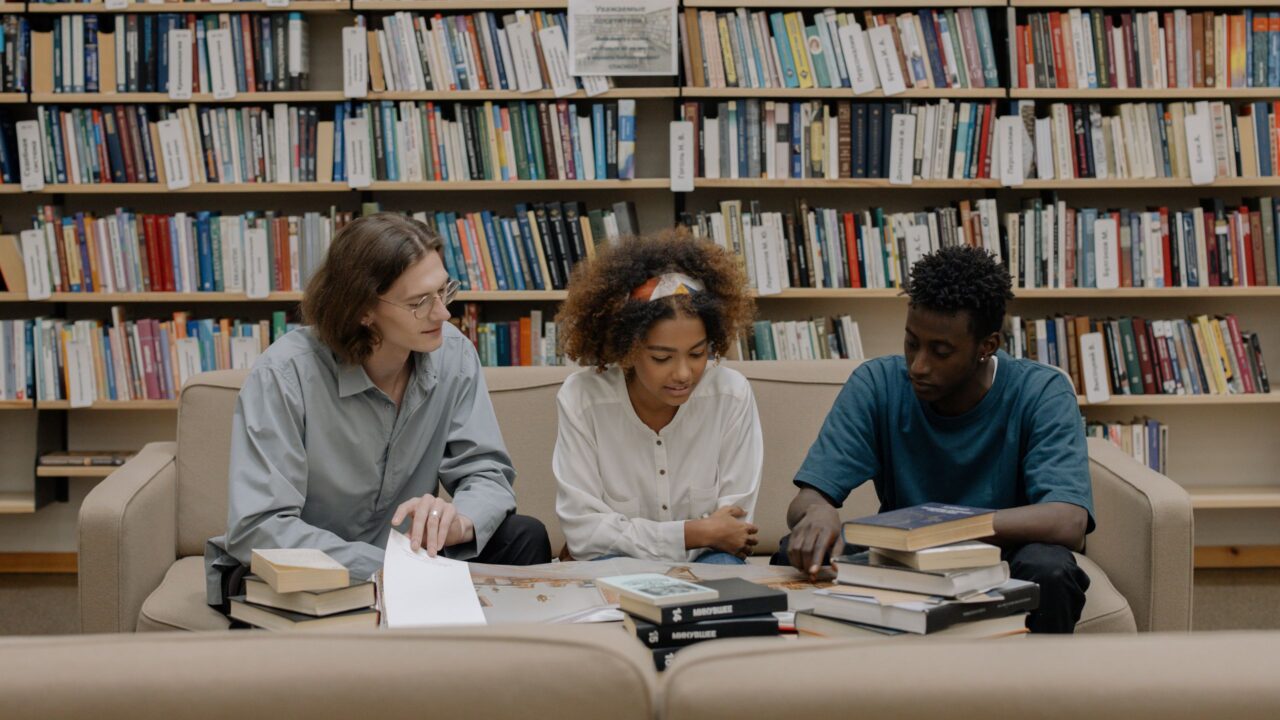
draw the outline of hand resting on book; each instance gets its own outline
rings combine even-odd
[[[474,527],[471,520],[457,511],[456,507],[446,500],[429,494],[401,503],[391,521],[392,526],[398,526],[407,519],[412,520],[409,535],[412,551],[423,547],[432,558],[445,547],[470,542],[474,537]]]

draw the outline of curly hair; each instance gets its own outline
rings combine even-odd
[[[603,371],[608,365],[625,361],[636,351],[654,323],[680,315],[702,319],[712,354],[725,356],[737,335],[754,317],[755,310],[744,272],[736,258],[716,244],[694,238],[683,228],[644,238],[628,238],[597,250],[595,260],[579,263],[572,274],[568,297],[556,318],[560,326],[563,352],[571,359]],[[704,290],[686,295],[673,295],[649,303],[630,298],[632,290],[650,279],[670,271],[681,272],[702,282]]]
[[[1010,274],[992,255],[982,248],[967,246],[953,246],[942,248],[923,257],[912,266],[907,292],[911,307],[952,315],[962,310],[969,312],[969,328],[974,337],[980,339],[1001,330],[1007,301],[1013,298]]]

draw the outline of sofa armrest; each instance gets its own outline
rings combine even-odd
[[[133,458],[101,482],[86,496],[79,513],[79,596],[81,633],[134,632],[142,603],[157,588],[176,559],[176,442],[149,443]]]
[[[1186,631],[1191,629],[1193,556],[1193,514],[1189,495],[1180,485],[1141,464],[1107,441],[1090,437],[1088,447],[1097,529],[1087,538],[1085,554],[1100,566],[1130,605],[1139,631]]]

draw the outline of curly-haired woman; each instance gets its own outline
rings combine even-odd
[[[761,431],[750,383],[739,373],[709,360],[725,355],[737,334],[753,318],[754,306],[743,274],[734,257],[714,244],[696,240],[681,230],[654,237],[630,239],[611,246],[576,269],[565,305],[559,315],[565,355],[589,367],[568,377],[558,395],[559,424],[552,466],[558,480],[557,511],[571,557],[578,559],[624,556],[655,560],[742,563],[756,543],[752,514],[759,489],[763,455]]]

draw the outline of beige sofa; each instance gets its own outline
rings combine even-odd
[[[205,606],[203,556],[205,539],[224,533],[230,420],[244,372],[226,371],[200,375],[182,390],[176,442],[148,444],[135,458],[96,487],[84,501],[80,514],[80,622],[84,632],[116,632],[140,630],[218,630],[228,626],[224,617]],[[1188,496],[1177,484],[1141,466],[1107,443],[1090,439],[1089,451],[1098,526],[1079,560],[1092,579],[1079,632],[1189,630],[1191,609],[1192,517]],[[749,377],[759,405],[766,447],[763,487],[755,515],[761,537],[760,554],[772,553],[785,532],[785,509],[795,491],[791,480],[832,402],[857,362],[849,361],[728,363]],[[518,475],[515,487],[520,511],[546,523],[556,550],[564,542],[554,512],[555,484],[550,461],[556,433],[555,395],[569,368],[495,368],[485,370],[491,396]],[[869,483],[854,494],[841,513],[847,518],[876,511],[874,493]]]
[[[894,718],[898,720],[1013,718],[1116,720],[1269,719],[1280,717],[1280,683],[1275,683],[1274,652],[1280,641],[1278,632],[1060,636],[1001,642],[905,638],[867,642],[823,640],[725,640],[681,650],[672,668],[658,677],[641,645],[616,626],[558,626],[513,626],[352,635],[303,635],[257,632],[173,633],[0,640],[0,715],[7,720],[90,717],[102,720],[157,718],[264,720],[348,720],[359,717],[394,720],[429,717],[486,719],[741,720],[748,718]]]

